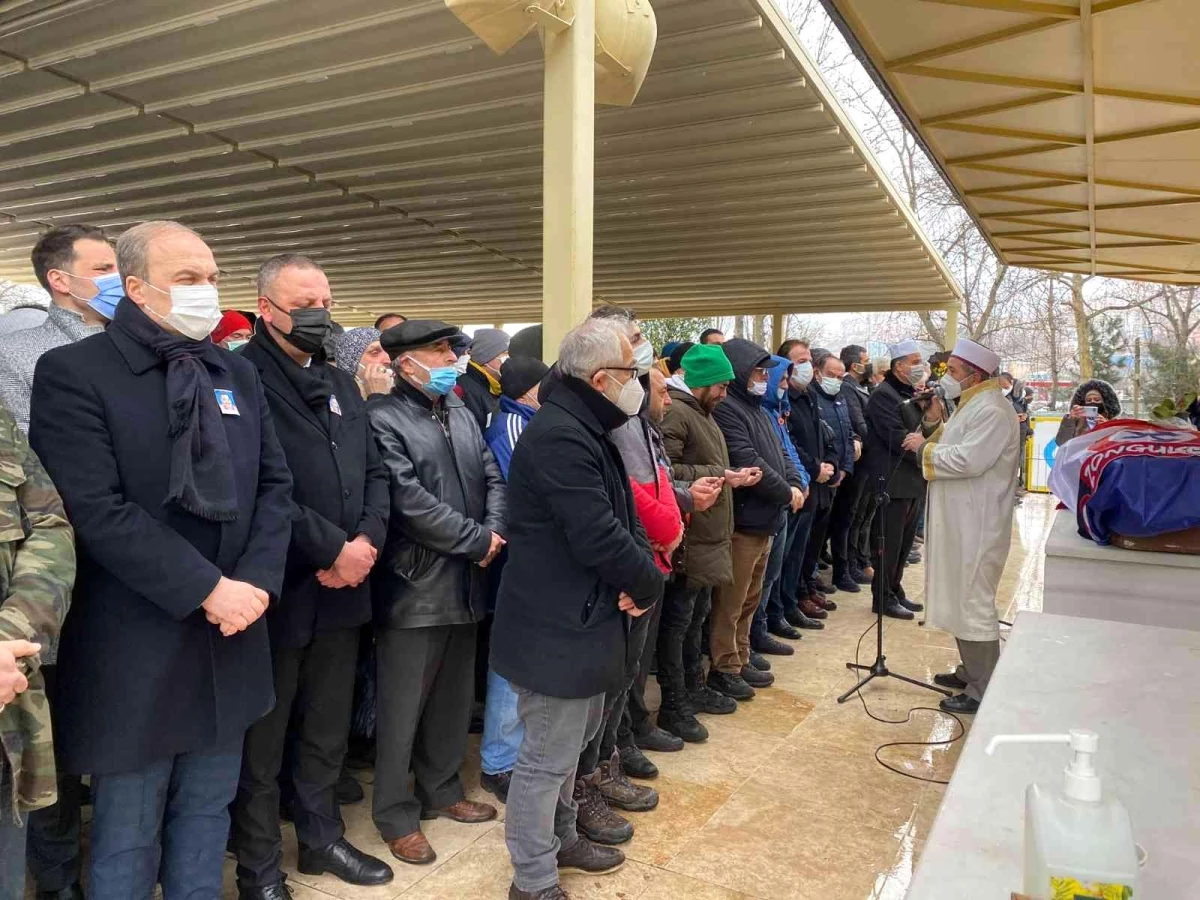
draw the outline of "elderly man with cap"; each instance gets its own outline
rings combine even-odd
[[[396,370],[396,386],[390,394],[371,398],[367,409],[384,464],[389,471],[392,515],[373,585],[378,676],[376,773],[372,817],[395,858],[414,864],[431,863],[437,856],[420,829],[421,818],[444,817],[471,824],[495,819],[496,808],[465,799],[459,772],[465,753],[473,690],[477,623],[484,617],[488,587],[487,568],[504,545],[505,489],[503,478],[473,416],[455,394],[455,354],[450,344],[459,329],[436,320],[409,320],[384,332],[380,339]]]
[[[872,609],[876,612],[882,604],[884,614],[893,618],[910,620],[924,607],[907,599],[902,583],[905,566],[914,541],[925,487],[919,456],[903,446],[909,434],[920,428],[926,437],[933,433],[944,419],[944,406],[937,397],[917,402],[915,387],[927,377],[928,367],[923,363],[918,342],[909,340],[893,345],[890,351],[890,363],[883,380],[871,395],[865,411],[868,428],[867,442],[860,467],[864,491],[877,503],[881,478],[888,498],[887,505],[876,511],[872,525]]]
[[[366,399],[376,394],[385,394],[390,392],[395,382],[395,373],[391,366],[387,352],[382,348],[380,331],[372,327],[359,327],[333,336],[336,363],[337,367],[352,375],[362,397]]]
[[[223,313],[220,321],[210,337],[213,342],[228,350],[236,352],[248,343],[253,334],[253,328],[248,318],[243,314],[234,310],[228,310]]]
[[[475,418],[482,434],[487,429],[491,419],[499,408],[501,392],[500,369],[509,356],[510,335],[500,329],[483,328],[475,331],[469,346],[469,361],[465,370],[460,374],[455,392]]]
[[[926,518],[926,582],[927,624],[948,631],[956,637],[962,663],[955,672],[935,676],[936,683],[964,691],[941,702],[942,709],[953,712],[975,713],[1000,655],[996,594],[1010,546],[1019,445],[1019,423],[1013,407],[1003,395],[996,375],[1000,361],[998,355],[973,341],[961,338],[955,346],[939,384],[946,397],[959,403],[953,417],[928,440],[918,431],[904,438],[903,448],[918,453],[929,488]]]

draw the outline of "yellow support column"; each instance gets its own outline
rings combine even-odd
[[[595,0],[574,0],[574,19],[568,28],[558,30],[543,26],[544,58],[543,189],[543,351],[546,362],[554,361],[562,337],[591,311],[593,294],[594,118],[595,92]]]
[[[775,312],[772,317],[772,328],[770,346],[767,348],[773,352],[782,342],[784,338],[783,330],[784,328],[784,314],[781,312]]]
[[[945,334],[945,350],[951,350],[958,339],[958,307],[947,309],[947,317],[944,334]]]

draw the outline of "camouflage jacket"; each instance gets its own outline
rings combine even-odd
[[[76,566],[73,532],[56,489],[11,416],[0,409],[0,641],[23,639],[38,642],[47,650],[56,642],[70,601]],[[10,704],[0,708],[0,745],[6,757],[5,776],[12,778],[7,791],[0,790],[0,796],[12,793],[15,810],[22,812],[53,804],[56,798],[55,765],[50,718],[39,655],[20,660],[30,686]],[[9,810],[0,810],[0,817],[9,818]]]

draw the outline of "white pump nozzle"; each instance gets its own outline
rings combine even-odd
[[[1101,795],[1101,781],[1092,764],[1092,756],[1098,749],[1099,736],[1094,732],[1081,730],[1072,730],[1067,734],[998,735],[992,738],[985,751],[990,757],[1001,744],[1024,743],[1043,744],[1041,743],[1069,744],[1074,752],[1074,756],[1065,770],[1064,793],[1069,798],[1090,802],[1100,801]]]

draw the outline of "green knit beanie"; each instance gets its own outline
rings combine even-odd
[[[689,388],[701,388],[734,380],[735,376],[731,363],[720,344],[697,344],[687,351],[680,360],[680,364],[684,371],[684,380]]]

